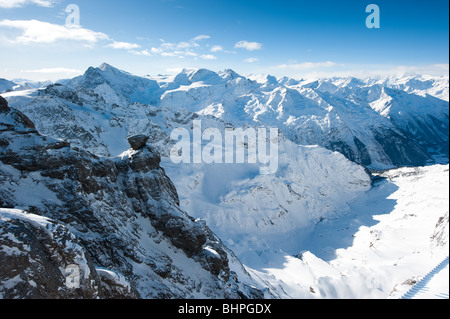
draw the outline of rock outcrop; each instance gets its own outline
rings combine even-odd
[[[100,288],[101,284],[91,260],[77,238],[64,226],[52,220],[17,210],[0,209],[0,266],[0,296],[4,299],[22,299],[26,298],[39,299],[49,299],[74,298],[91,299],[101,297]]]
[[[40,135],[29,120],[19,112],[12,109],[1,98],[0,127],[0,205],[2,209],[0,228],[0,252],[2,259],[0,270],[0,295],[7,298],[199,298],[262,298],[261,290],[251,287],[252,279],[233,255],[208,228],[205,222],[193,219],[180,209],[178,195],[173,184],[160,166],[160,155],[146,145],[146,138],[131,140],[132,149],[115,158],[101,158],[86,151],[71,147],[69,143]],[[77,291],[71,291],[65,284],[65,269],[72,264],[85,269],[86,277]],[[10,210],[19,208],[23,211],[12,214]],[[244,275],[238,277],[233,269]],[[33,222],[37,218],[40,222],[38,226]]]
[[[130,137],[127,139],[130,145],[133,150],[139,150],[146,146],[147,142],[149,141],[149,137],[144,135],[138,135]]]

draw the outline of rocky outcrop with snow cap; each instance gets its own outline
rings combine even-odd
[[[73,297],[174,298],[261,298],[263,292],[251,287],[253,281],[240,263],[202,221],[194,220],[179,208],[177,191],[161,167],[159,155],[147,145],[135,150],[131,149],[115,158],[101,158],[86,151],[73,148],[68,143],[40,135],[25,116],[9,107],[2,98],[0,116],[0,166],[1,176],[0,193],[1,221],[0,254],[8,260],[10,266],[0,267],[0,294],[7,298],[60,298]],[[64,270],[70,264],[74,264],[85,270],[86,277],[77,293],[64,287]],[[48,288],[38,286],[46,277]],[[22,211],[10,210],[22,207]]]

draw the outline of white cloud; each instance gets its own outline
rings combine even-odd
[[[151,54],[149,50],[147,49],[143,50],[130,50],[129,52],[135,55],[142,56],[151,56]]]
[[[429,75],[434,76],[449,75],[449,64],[434,64],[430,65],[412,66],[399,65],[386,70],[378,70],[379,74],[388,73],[395,75],[409,75],[414,74]],[[376,71],[371,71],[374,72]]]
[[[73,69],[69,68],[60,67],[58,68],[45,68],[33,70],[23,70],[20,72],[25,73],[31,73],[50,74],[81,74],[84,72],[82,71],[77,69]]]
[[[271,67],[271,73],[278,76],[288,76],[296,78],[303,78],[312,79],[336,77],[350,77],[363,78],[361,79],[372,77],[387,77],[391,76],[398,77],[413,75],[444,76],[449,76],[449,64],[414,65],[392,65],[370,64],[358,65],[356,64],[352,65],[336,64],[333,68],[330,63],[324,65],[329,65],[329,69],[323,68],[318,68],[316,69],[305,66],[310,66],[310,64],[290,64]],[[295,68],[295,66],[303,66],[303,68]]]
[[[200,35],[193,38],[188,41],[183,41],[178,43],[176,46],[177,49],[186,49],[195,47],[199,47],[201,45],[197,42],[204,40],[210,39],[210,36],[206,35]]]
[[[155,54],[159,54],[163,52],[164,51],[160,48],[158,48],[152,47],[150,50],[151,53]]]
[[[0,20],[0,29],[12,29],[19,30],[19,34],[16,32],[10,32],[9,37],[5,37],[10,43],[27,45],[38,44],[52,44],[61,41],[70,41],[83,42],[82,47],[93,48],[96,43],[103,41],[105,48],[110,48],[120,50],[125,50],[134,55],[145,56],[159,55],[165,57],[174,57],[178,58],[193,57],[197,57],[200,55],[194,49],[200,47],[198,41],[209,39],[211,36],[203,35],[199,35],[187,41],[176,43],[165,42],[162,38],[160,47],[153,47],[149,49],[142,48],[140,44],[128,42],[115,41],[106,34],[101,32],[97,32],[81,27],[77,27],[53,24],[36,20]],[[199,57],[209,60],[216,59],[216,57],[210,54],[206,54]]]
[[[62,25],[58,25],[36,20],[0,20],[0,27],[18,29],[23,32],[13,40],[10,41],[17,44],[47,44],[54,43],[58,41],[74,41],[81,42],[96,43],[102,40],[111,40],[106,34],[79,27],[69,27]]]
[[[179,55],[174,52],[163,52],[162,51],[161,56],[166,57],[176,57]]]
[[[241,48],[245,49],[249,51],[261,50],[263,46],[263,44],[262,43],[254,42],[242,41],[240,41],[236,43],[235,48]]]
[[[44,7],[51,7],[53,6],[55,1],[53,0],[0,0],[0,8],[4,8],[6,9],[22,7],[29,4],[32,4]]]
[[[137,44],[133,43],[125,42],[120,42],[114,41],[114,42],[106,46],[108,47],[116,49],[133,50],[141,48],[141,46]]]
[[[184,58],[188,56],[194,57],[198,55],[194,52],[190,51],[181,51],[178,50],[174,51],[165,51],[157,53],[164,57],[173,57]],[[156,51],[158,51],[157,49]]]
[[[216,57],[215,56],[210,54],[205,54],[207,55],[203,55],[199,56],[203,59],[208,60],[214,60],[218,58]]]
[[[166,72],[170,73],[171,74],[177,74],[183,71],[183,68],[181,67],[177,68],[166,68]]]
[[[250,63],[254,63],[259,61],[259,59],[257,58],[249,58],[243,61],[246,61],[244,62]]]
[[[194,45],[190,44],[192,43],[186,42],[181,42],[177,44],[177,47],[181,49],[188,48],[189,48]]]
[[[182,51],[184,52],[180,52],[180,55],[195,57],[199,55],[198,54],[192,51]]]
[[[20,34],[12,33],[7,41],[16,44],[30,45],[37,44],[53,44],[62,41],[81,42],[83,47],[88,48],[93,48],[95,44],[101,41],[105,43],[104,47],[120,50],[126,50],[132,54],[144,56],[151,56],[150,50],[141,50],[141,45],[135,43],[115,41],[106,34],[101,32],[97,32],[81,27],[61,25],[53,24],[36,20],[0,20],[0,28],[7,29],[15,29],[20,31]]]
[[[174,50],[176,48],[176,44],[168,42],[165,42],[161,44],[160,49],[163,50]]]
[[[195,57],[200,56],[195,50],[202,47],[198,42],[204,40],[210,39],[210,36],[204,35],[199,35],[187,41],[183,41],[176,43],[167,42],[161,38],[161,45],[158,47],[154,47],[150,48],[149,53],[156,55],[159,55],[163,57],[174,57],[178,58]],[[204,55],[200,58],[207,59],[215,59],[214,55]]]
[[[192,40],[192,41],[197,42],[202,40],[206,40],[211,38],[210,36],[206,35],[199,35],[195,37]]]
[[[278,68],[285,69],[301,70],[306,69],[326,68],[338,66],[335,62],[327,61],[325,62],[307,62],[295,64],[283,64],[278,66]]]
[[[223,51],[223,47],[219,45],[215,45],[211,48],[211,52],[218,52]]]

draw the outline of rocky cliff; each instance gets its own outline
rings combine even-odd
[[[0,260],[0,296],[4,298],[231,298],[260,298],[265,295],[253,286],[253,280],[236,258],[211,231],[203,221],[193,219],[180,209],[176,189],[161,167],[159,155],[139,137],[129,138],[130,144],[134,147],[115,158],[103,158],[73,147],[69,143],[40,135],[30,120],[20,112],[10,108],[4,99],[0,97]],[[78,272],[79,285],[75,288],[66,282],[73,277],[73,265]]]

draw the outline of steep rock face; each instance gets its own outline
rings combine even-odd
[[[8,102],[4,98],[0,96],[0,114],[2,114],[2,120],[0,128],[0,131],[6,131],[10,130],[19,132],[21,131],[25,132],[30,131],[28,132],[36,133],[34,123],[26,116],[22,113],[9,107]]]
[[[43,216],[50,219],[45,223],[58,225],[57,229],[63,229],[85,250],[92,278],[100,288],[88,286],[81,296],[117,296],[122,290],[127,292],[123,297],[159,298],[176,297],[182,298],[197,297],[221,298],[262,297],[262,292],[250,287],[252,280],[231,252],[227,250],[202,221],[195,221],[178,207],[179,200],[175,188],[160,166],[160,157],[147,145],[137,150],[129,150],[116,158],[100,158],[85,151],[71,148],[69,143],[51,139],[40,135],[21,113],[10,108],[1,99],[0,126],[1,130],[0,141],[0,207],[10,208],[22,207],[33,216]],[[61,250],[66,250],[65,244],[71,246],[67,241],[54,238],[39,237],[38,231],[23,224],[28,222],[21,221],[20,229],[6,229],[8,233],[18,237],[24,245],[28,244],[27,234],[32,233],[35,242],[44,248],[35,252],[38,256],[29,257],[28,262],[48,255],[48,249],[43,249],[56,241],[62,241]],[[51,258],[40,262],[45,269],[65,268],[72,259],[68,258]],[[65,297],[74,295],[62,293],[45,295],[45,290],[32,295],[16,295],[8,289],[8,297]],[[11,279],[13,269],[3,269],[1,275],[3,285]],[[29,278],[40,275],[41,269],[29,268],[25,262]],[[54,271],[55,277],[51,284],[55,290],[62,277],[60,273]],[[11,264],[21,264],[20,258],[12,254]],[[10,249],[11,243],[3,243],[2,251]],[[100,276],[96,275],[92,265],[99,269]],[[233,269],[242,274],[239,279]],[[1,225],[4,233],[5,223]]]
[[[79,241],[67,228],[56,222],[43,217],[16,210],[0,209],[0,299],[22,299],[26,298],[37,299],[69,299],[79,298],[88,299],[97,298],[102,296],[100,280],[91,261],[84,248],[80,245]],[[70,270],[76,271],[76,277],[72,278]]]
[[[447,103],[447,108],[442,106],[446,104],[442,100],[428,95],[425,97],[412,95],[401,91],[387,88],[383,88],[381,97],[377,100],[372,102],[370,105],[382,115],[390,119],[395,125],[401,129],[410,140],[416,140],[419,146],[431,156],[439,155],[448,159],[449,153],[449,112]]]
[[[9,110],[9,107],[7,102],[4,98],[0,96],[0,112],[5,112]]]

